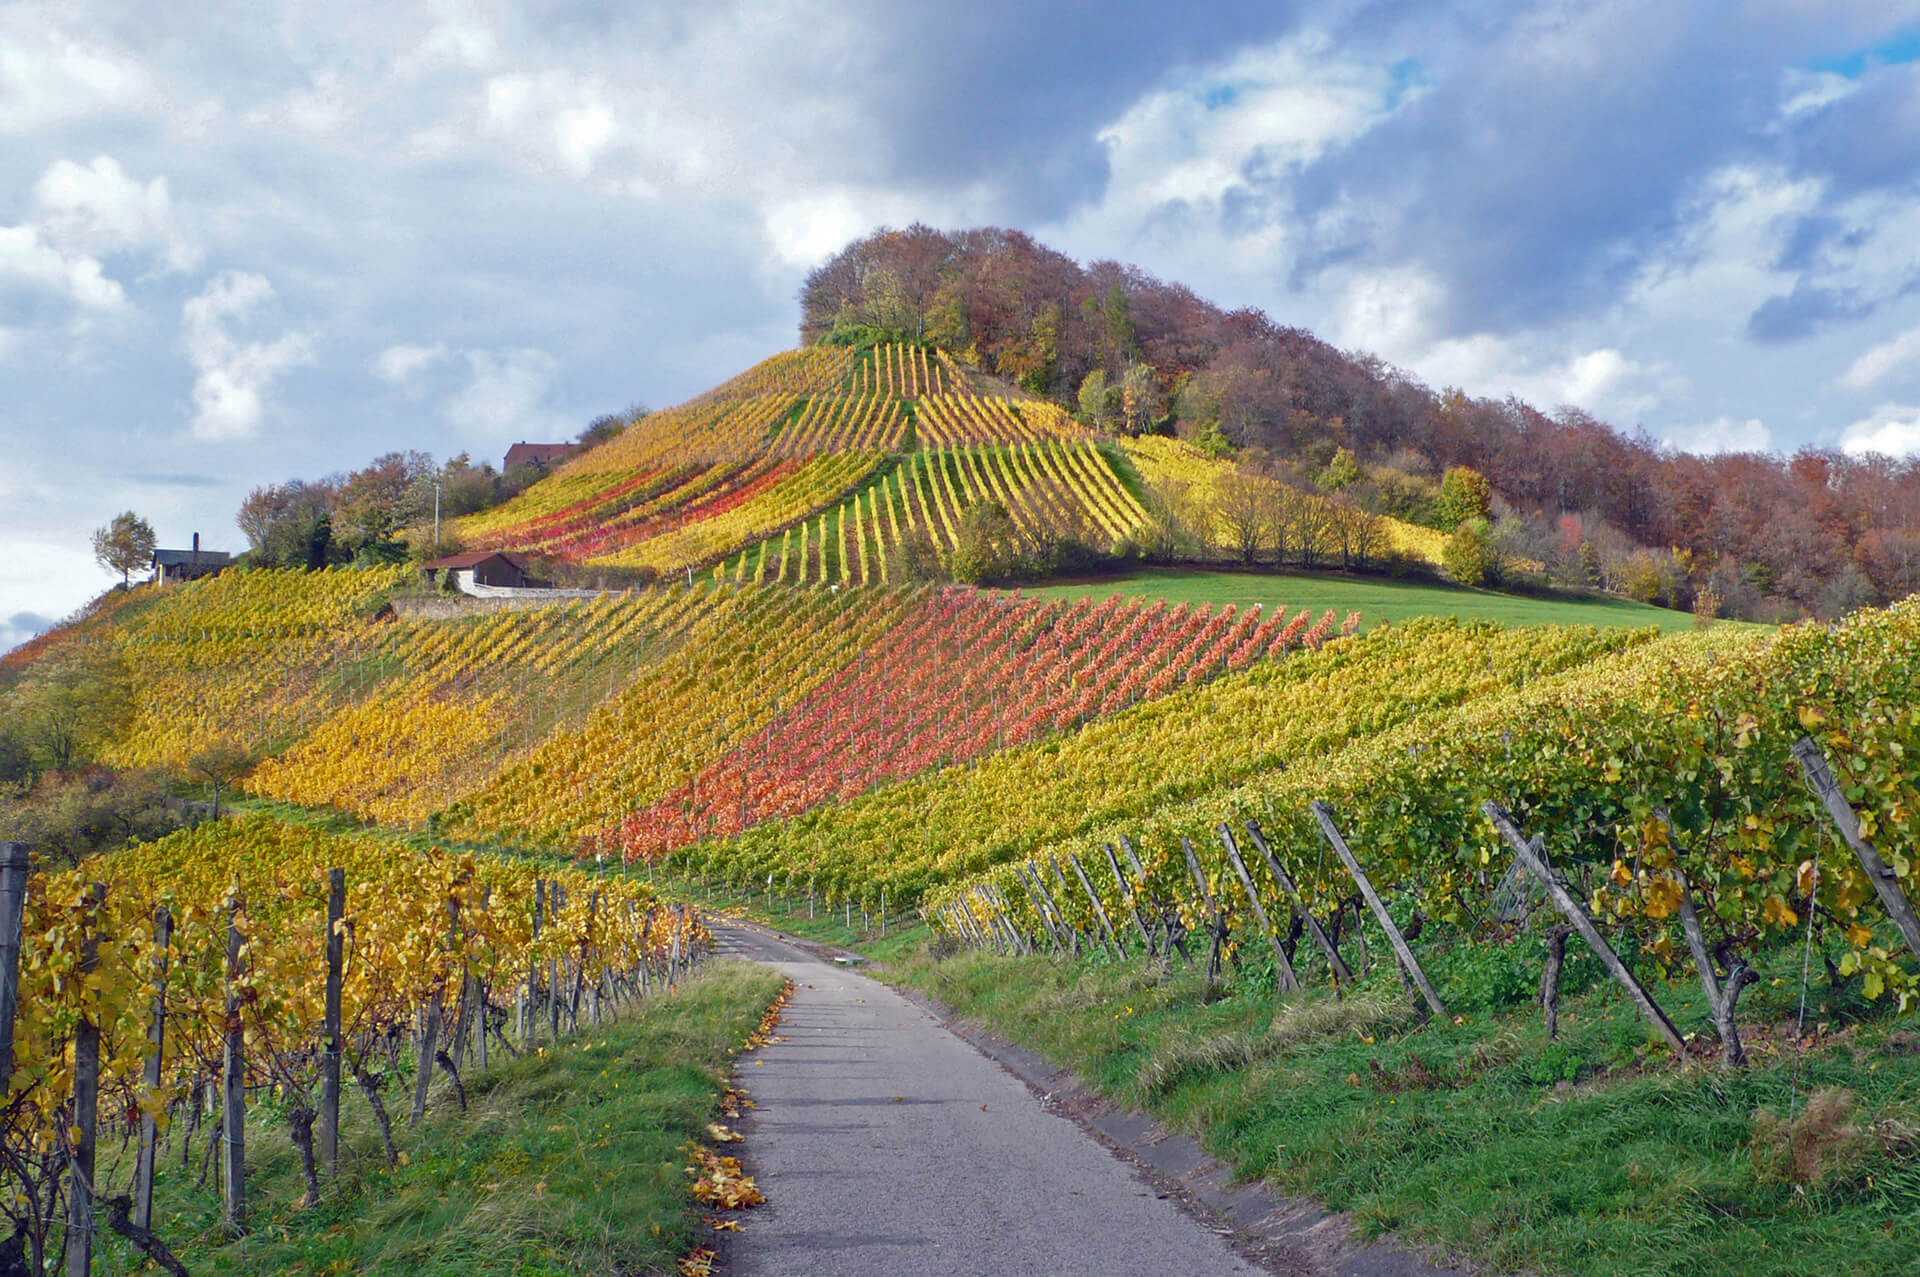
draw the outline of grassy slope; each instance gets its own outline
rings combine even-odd
[[[769,968],[721,962],[627,1017],[469,1081],[470,1112],[450,1111],[451,1099],[416,1133],[404,1128],[404,1099],[389,1089],[387,1105],[402,1115],[394,1133],[407,1164],[388,1170],[364,1106],[350,1086],[343,1119],[341,1174],[324,1185],[321,1205],[298,1211],[299,1172],[289,1139],[264,1107],[255,1109],[248,1134],[248,1190],[254,1206],[252,1236],[229,1244],[218,1239],[218,1187],[196,1191],[174,1162],[157,1185],[155,1213],[161,1232],[191,1272],[468,1274],[665,1273],[708,1233],[688,1192],[684,1146],[715,1119],[731,1056],[752,1033],[782,982]],[[118,1272],[137,1266],[122,1255]]]
[[[1920,1062],[1913,1017],[1854,1026],[1803,1058],[1790,1041],[1799,969],[1771,971],[1743,1009],[1755,1066],[1733,1074],[1709,1065],[1676,1071],[1614,988],[1599,981],[1593,960],[1569,953],[1569,978],[1588,991],[1563,999],[1561,1040],[1549,1043],[1538,1012],[1525,1004],[1538,978],[1538,940],[1431,964],[1459,1023],[1414,1027],[1391,971],[1378,962],[1369,988],[1340,1002],[1323,992],[1279,1003],[1264,969],[1250,971],[1226,998],[1204,1007],[1193,974],[1154,979],[1140,964],[966,955],[940,960],[908,953],[888,964],[888,977],[920,988],[1087,1079],[1121,1102],[1149,1108],[1170,1125],[1192,1133],[1239,1172],[1353,1213],[1366,1232],[1398,1231],[1498,1268],[1580,1274],[1764,1274],[1908,1272],[1920,1247]],[[1853,1128],[1824,1138],[1829,1170],[1817,1183],[1798,1184],[1760,1172],[1754,1150],[1780,1147],[1754,1135],[1756,1109],[1804,1110],[1814,1089],[1839,1085],[1861,1097]],[[1698,984],[1678,979],[1657,994],[1685,1026],[1707,1022]],[[1809,1021],[1838,1029],[1861,1007],[1830,1005],[1816,980]],[[1908,1030],[1895,1049],[1883,1041],[1898,1024]]]
[[[1663,632],[1693,627],[1692,615],[1613,597],[1525,597],[1434,583],[1281,571],[1245,572],[1182,568],[1151,568],[1110,578],[1029,588],[1026,592],[1046,597],[1104,597],[1113,594],[1195,603],[1309,607],[1314,609],[1359,610],[1367,624],[1426,615],[1455,616],[1462,620],[1489,619],[1512,625],[1570,624],[1627,627],[1659,626]]]

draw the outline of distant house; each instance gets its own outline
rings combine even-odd
[[[229,553],[201,549],[199,533],[193,533],[192,548],[186,550],[168,549],[155,549],[151,563],[153,584],[162,585],[187,581],[221,572],[231,564],[232,557]]]
[[[437,586],[442,583],[441,572],[452,576],[456,588],[466,592],[474,585],[510,588],[529,588],[541,584],[528,575],[524,564],[513,555],[496,551],[476,551],[441,558],[421,565],[428,586]]]
[[[545,469],[555,462],[564,458],[572,451],[572,445],[564,443],[530,443],[522,441],[511,446],[505,454],[503,473],[523,465],[532,465]]]

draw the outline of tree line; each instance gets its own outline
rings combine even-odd
[[[1354,501],[1415,523],[1449,468],[1467,467],[1488,479],[1493,497],[1487,533],[1512,559],[1541,562],[1552,576],[1683,607],[1708,599],[1726,614],[1767,620],[1836,613],[1920,590],[1920,461],[1807,447],[1795,453],[1696,456],[1661,446],[1642,431],[1624,432],[1575,407],[1546,413],[1515,398],[1489,399],[1432,387],[1370,355],[1344,351],[1255,309],[1223,310],[1183,287],[1110,260],[1083,265],[1017,231],[990,227],[950,232],[918,225],[882,230],[852,242],[809,275],[800,291],[802,341],[918,341],[942,346],[978,369],[1063,405],[1089,424],[1122,433],[1167,432],[1237,453],[1248,469],[1311,484],[1346,450],[1356,467]]]

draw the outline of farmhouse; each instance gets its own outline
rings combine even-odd
[[[532,465],[544,470],[556,461],[564,459],[573,446],[565,443],[530,443],[522,441],[511,446],[506,453],[503,464],[503,473],[508,472],[519,466]]]
[[[226,552],[201,549],[199,533],[195,532],[190,549],[154,549],[151,562],[152,584],[159,585],[183,582],[219,573],[230,565],[232,556]]]
[[[476,551],[441,558],[421,565],[428,585],[435,586],[441,584],[441,572],[450,574],[457,589],[468,592],[475,585],[508,588],[525,588],[539,585],[527,573],[524,563],[512,555],[495,551]]]

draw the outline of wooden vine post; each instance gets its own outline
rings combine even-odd
[[[1685,1042],[1674,1025],[1603,937],[1586,911],[1535,852],[1509,813],[1496,802],[1489,800],[1480,808],[1522,863],[1542,884],[1549,898],[1621,985],[1680,1061],[1686,1058]]]
[[[1316,800],[1309,806],[1324,837],[1332,847],[1358,886],[1367,905],[1387,935],[1404,970],[1417,988],[1428,1006],[1435,1015],[1445,1018],[1448,1012],[1381,898],[1354,855],[1334,821],[1332,810],[1324,802]]]
[[[222,1076],[223,1102],[222,1132],[223,1224],[231,1236],[243,1235],[247,1229],[244,1153],[246,1117],[244,1035],[239,1006],[238,982],[243,974],[243,938],[237,922],[245,903],[237,892],[229,903],[226,965],[225,1010],[225,1037]]]
[[[1132,921],[1143,942],[1144,951],[1148,957],[1154,956],[1154,944],[1151,934],[1142,919],[1138,910],[1135,890],[1128,883],[1122,872],[1112,844],[1104,843],[1102,848],[1111,871],[1123,894],[1123,900]]]
[[[7,1095],[13,1066],[14,1024],[18,1001],[18,969],[25,898],[31,861],[28,846],[22,842],[0,843],[0,1097]]]
[[[345,872],[336,866],[328,872],[328,892],[322,1069],[319,1122],[321,1158],[329,1174],[337,1173],[339,1134],[339,1112],[343,1045],[342,1034],[342,992],[344,957]]]
[[[1277,991],[1292,992],[1302,987],[1280,939],[1274,930],[1228,825],[1222,822],[1216,829],[1251,905],[1259,924],[1266,936],[1274,959]]]
[[[1191,874],[1199,889],[1210,918],[1209,928],[1211,939],[1206,972],[1206,983],[1210,990],[1221,975],[1226,930],[1221,909],[1217,902],[1189,839],[1182,835],[1180,842]]]
[[[1257,822],[1250,818],[1245,821],[1245,828],[1253,844],[1274,878],[1298,910],[1308,932],[1328,962],[1337,989],[1354,982],[1354,976],[1321,924],[1308,905],[1295,882],[1271,851]]]
[[[152,1000],[149,1033],[149,1050],[142,1070],[146,1104],[152,1104],[158,1093],[163,1067],[168,951],[173,927],[171,914],[163,905],[155,910],[154,933],[156,989]],[[139,1140],[134,1178],[133,1222],[140,1230],[151,1231],[152,1199],[158,1139],[158,1114],[143,1108],[140,1119]]]
[[[98,932],[106,887],[90,883],[86,897],[87,916],[76,972],[81,991],[81,1013],[74,1031],[73,1128],[70,1132],[66,1258],[67,1277],[89,1277],[95,1232],[93,1187],[98,1116],[101,1031],[97,1009],[97,993],[90,1003],[86,984],[95,973],[98,965]]]
[[[1083,867],[1075,854],[1069,851],[1067,858],[1093,907],[1094,912],[1106,941],[1111,946],[1118,957],[1124,957],[1124,952],[1113,929],[1100,899]]]
[[[1803,738],[1791,748],[1810,787],[1825,807],[1833,824],[1855,854],[1886,910],[1897,926],[1912,953],[1920,956],[1920,920],[1898,883],[1894,869],[1889,866],[1872,843],[1862,836],[1857,815],[1846,799],[1832,773],[1820,746],[1810,738]]]

